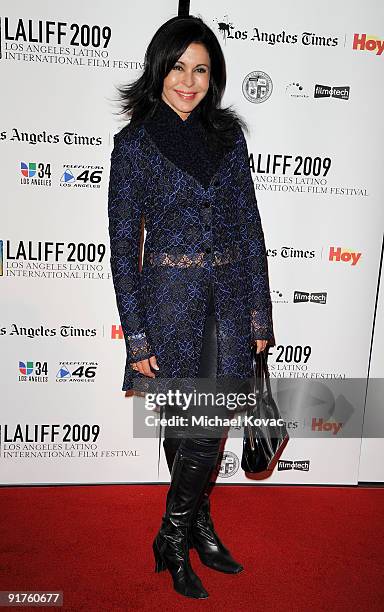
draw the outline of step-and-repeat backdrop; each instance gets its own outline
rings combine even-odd
[[[384,271],[381,266],[381,277],[379,283],[379,290],[376,311],[374,331],[367,389],[367,396],[364,417],[364,422],[359,469],[359,481],[372,482],[384,482],[384,412],[383,408],[384,388],[383,367],[384,343],[384,284],[383,279]]]
[[[162,482],[169,478],[164,458],[157,473],[157,437],[135,437],[132,425],[133,411],[142,410],[144,400],[127,398],[121,390],[126,355],[110,272],[107,203],[109,168],[114,133],[122,127],[115,86],[130,82],[141,73],[145,50],[152,35],[163,22],[177,14],[177,1],[165,0],[151,4],[112,0],[109,4],[67,1],[65,8],[38,0],[33,5],[6,1],[2,3],[0,75],[3,86],[0,143],[2,174],[2,219],[0,235],[0,329],[1,345],[0,484]],[[232,104],[249,124],[248,144],[251,167],[266,239],[276,339],[269,361],[274,390],[292,437],[273,475],[263,480],[248,480],[241,469],[241,437],[229,437],[217,481],[224,483],[357,483],[359,476],[366,390],[383,230],[382,117],[384,42],[382,3],[377,0],[364,4],[345,0],[337,6],[329,0],[315,6],[302,0],[269,3],[191,0],[191,14],[200,15],[218,36],[227,61],[228,83],[223,105]],[[382,438],[376,437],[375,447],[364,445],[364,480],[382,477],[371,469]],[[374,372],[378,378],[382,372],[378,339]],[[380,410],[380,403],[371,401],[371,413]]]

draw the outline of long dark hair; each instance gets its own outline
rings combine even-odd
[[[201,108],[201,120],[206,130],[211,136],[213,140],[217,139],[224,147],[233,145],[236,129],[240,127],[248,131],[247,123],[231,107],[219,108],[223,96],[226,84],[226,68],[224,56],[218,40],[214,33],[203,21],[200,17],[189,16],[177,17],[172,18],[163,24],[156,32],[150,42],[145,53],[143,74],[136,80],[126,85],[117,87],[121,109],[117,114],[124,114],[132,125],[139,123],[152,116],[160,99],[163,88],[163,81],[180,57],[191,43],[200,43],[205,46],[210,57],[211,66],[209,90],[199,104]]]

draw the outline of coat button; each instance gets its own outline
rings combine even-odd
[[[205,208],[209,208],[210,207],[210,203],[209,202],[205,202],[204,205]]]
[[[208,246],[205,250],[206,253],[210,253],[211,252],[211,248],[209,247]]]
[[[216,187],[218,187],[220,183],[219,180],[220,179],[215,179],[213,182],[213,186]]]
[[[205,231],[209,231],[210,229],[210,225],[206,224],[208,225],[205,225]]]

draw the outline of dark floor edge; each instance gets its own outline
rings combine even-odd
[[[253,485],[250,483],[216,483],[215,486],[224,487],[228,486],[237,487],[277,487],[282,488],[286,487],[309,488],[380,488],[384,488],[384,482],[363,482],[355,484],[328,484],[292,483],[261,483]],[[159,482],[115,482],[93,483],[47,483],[19,484],[0,484],[0,489],[13,488],[54,487],[88,487],[111,486],[144,486],[169,485],[169,481],[163,481]]]

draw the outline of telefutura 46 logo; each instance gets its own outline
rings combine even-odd
[[[81,383],[95,382],[95,378],[98,364],[97,362],[86,362],[83,361],[79,362],[59,362],[59,368],[56,375],[56,382],[62,382]]]
[[[63,187],[86,188],[100,188],[102,178],[103,166],[95,166],[72,164],[64,165],[60,180],[60,185]]]

